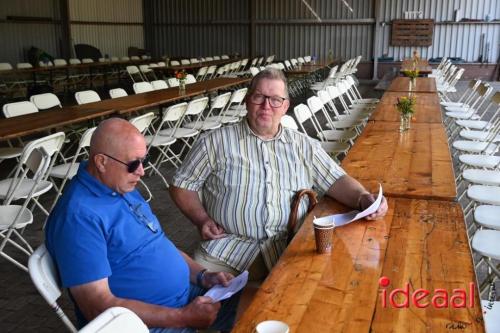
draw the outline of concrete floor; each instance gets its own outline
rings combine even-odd
[[[0,283],[2,287],[0,291],[0,332],[64,332],[65,328],[57,317],[35,289],[28,274],[15,267],[4,259],[0,257]],[[144,180],[151,190],[154,196],[151,203],[153,210],[157,215],[167,235],[179,248],[190,255],[199,239],[198,232],[186,218],[180,213],[172,202],[166,189],[158,176],[144,178]],[[38,213],[35,217],[35,222],[26,228],[24,235],[35,249],[42,242],[44,238],[41,228],[45,217]],[[367,97],[380,97],[383,91],[374,91],[374,83],[368,82],[363,82],[361,88],[362,94]],[[60,305],[74,323],[73,307],[66,293],[61,298]],[[5,175],[14,165],[4,162],[0,167],[0,174]],[[165,168],[163,170],[170,177],[174,170]],[[295,105],[305,100],[305,96],[293,101]],[[26,263],[28,258],[22,256],[15,256]],[[51,200],[50,195],[46,195],[46,202]],[[466,84],[461,84],[462,89]]]

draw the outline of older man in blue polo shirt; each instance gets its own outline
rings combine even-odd
[[[50,216],[46,231],[46,245],[56,264],[64,287],[68,288],[75,303],[80,323],[90,320],[109,307],[122,306],[133,310],[154,332],[192,332],[194,328],[205,328],[210,326],[223,331],[229,331],[233,324],[237,301],[237,296],[222,304],[213,302],[209,297],[202,296],[205,289],[217,284],[226,285],[233,275],[221,272],[209,272],[175,247],[165,235],[155,215],[135,187],[144,172],[142,163],[147,151],[144,138],[136,128],[125,120],[114,118],[102,122],[96,130],[91,141],[89,161],[81,164],[77,173]]]

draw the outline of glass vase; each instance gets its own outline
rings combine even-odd
[[[402,132],[409,130],[411,126],[411,114],[407,114],[401,113],[400,116],[400,124],[399,131]]]
[[[186,88],[186,81],[182,79],[180,80],[179,81],[179,90],[181,93],[185,92]]]

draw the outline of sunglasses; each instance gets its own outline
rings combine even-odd
[[[147,155],[143,158],[138,159],[131,161],[127,163],[120,160],[114,157],[104,153],[100,153],[103,155],[109,158],[126,166],[127,166],[127,169],[128,173],[133,173],[138,169],[141,164],[143,165],[147,164],[149,160],[149,156]]]

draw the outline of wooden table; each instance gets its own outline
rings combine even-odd
[[[416,80],[416,86],[412,88],[412,92],[432,92],[436,93],[437,91],[435,80],[434,78],[422,78],[418,77]],[[396,77],[391,83],[387,91],[404,92],[409,92],[410,79],[407,77]]]
[[[7,140],[30,135],[53,129],[70,125],[98,118],[109,116],[117,112],[113,109],[108,109],[100,107],[89,107],[87,104],[78,106],[39,112],[16,117],[8,118],[0,120],[0,140]]]
[[[420,74],[428,74],[432,73],[432,68],[429,64],[428,60],[418,60],[415,67],[413,59],[404,59],[401,65],[401,71],[412,70],[415,68],[418,70]]]
[[[0,120],[0,140],[6,140],[24,136],[67,125],[78,123],[83,121],[113,114],[123,114],[146,109],[173,102],[201,94],[248,83],[252,79],[248,78],[227,78],[221,77],[211,80],[198,82],[186,85],[186,91],[181,93],[177,87],[132,95],[114,99],[108,99],[92,103],[66,108],[40,112],[32,114]]]
[[[369,123],[350,151],[346,158],[342,162],[342,166],[348,174],[357,179],[372,192],[378,192],[378,183],[382,183],[385,195],[401,197],[423,199],[432,199],[453,201],[456,197],[455,179],[445,130],[441,124],[431,123],[412,123],[410,131],[399,133],[399,122],[388,122],[378,121]]]
[[[442,123],[442,117],[438,94],[434,93],[411,93],[416,98],[415,113],[412,122],[421,123]],[[395,106],[397,99],[404,96],[408,97],[410,93],[396,92],[386,92],[383,96],[370,118],[371,120],[380,121],[384,121],[399,122],[400,115]]]
[[[388,301],[386,309],[382,305],[382,288],[379,284],[379,279],[384,276],[390,279],[390,284],[386,289],[388,295],[394,288],[404,288],[406,283],[410,283],[410,293],[419,288],[425,288],[433,294],[436,288],[443,288],[451,294],[454,288],[464,288],[468,290],[470,282],[477,283],[466,234],[462,210],[457,203],[415,200],[398,198],[388,198],[389,211],[384,219],[375,222],[359,221],[334,230],[332,255],[319,255],[315,253],[315,243],[311,216],[323,216],[347,210],[331,199],[325,197],[306,219],[303,225],[257,293],[249,307],[235,326],[232,333],[244,333],[253,332],[258,322],[271,319],[284,321],[289,325],[291,333],[332,332],[354,333],[419,332],[455,332],[451,327],[466,326],[458,332],[485,332],[477,288],[474,289],[474,306],[470,308],[454,309],[418,308],[412,304],[407,308],[392,308]],[[432,295],[425,298],[420,302],[430,301]],[[397,303],[402,303],[402,299],[396,298]]]

